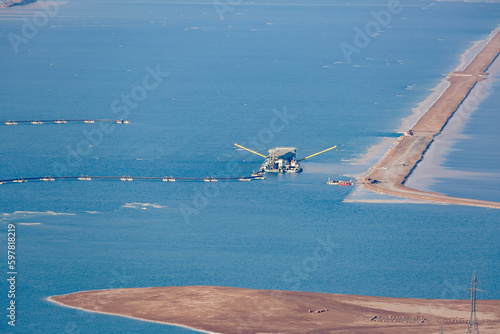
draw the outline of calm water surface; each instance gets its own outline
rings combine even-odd
[[[353,44],[355,26],[363,28],[373,19],[369,11],[386,9],[385,3],[367,1],[349,5],[333,1],[317,1],[315,6],[292,0],[234,6],[221,19],[210,1],[191,3],[72,0],[15,53],[8,41],[9,31],[21,35],[22,17],[31,17],[41,9],[33,5],[0,11],[1,120],[18,119],[127,118],[131,125],[115,125],[100,138],[99,124],[0,126],[0,178],[70,175],[196,176],[248,174],[260,167],[261,159],[233,149],[233,143],[246,144],[263,153],[274,146],[297,146],[299,158],[338,144],[340,149],[303,163],[304,171],[301,175],[269,175],[265,181],[209,185],[204,183],[122,182],[52,182],[2,185],[0,189],[2,219],[1,244],[6,246],[7,223],[17,222],[18,278],[18,324],[14,331],[2,321],[2,332],[39,333],[129,333],[140,332],[185,333],[190,331],[173,327],[65,309],[44,301],[48,296],[95,289],[160,286],[213,285],[401,297],[465,299],[471,272],[476,269],[482,289],[490,291],[479,298],[499,299],[500,230],[497,210],[439,205],[341,203],[351,189],[326,186],[327,177],[351,171],[346,161],[360,156],[381,137],[396,136],[394,129],[446,74],[458,65],[459,55],[475,41],[485,38],[498,24],[500,4],[410,2],[348,63],[339,46],[343,42]],[[493,93],[466,130],[473,135],[498,122],[498,94]],[[129,104],[127,117],[121,98],[138,91],[149,68],[169,73],[156,88]],[[336,246],[331,254],[306,275],[293,275],[313,253],[320,240],[331,240]],[[450,164],[470,170],[470,156],[451,155]],[[498,174],[498,159],[483,159],[483,168]],[[275,127],[276,111],[283,115],[287,127]],[[459,195],[465,187],[442,186]],[[474,151],[473,141],[465,141],[459,145]],[[491,196],[498,198],[498,188],[488,190]],[[179,208],[194,208],[186,217]]]

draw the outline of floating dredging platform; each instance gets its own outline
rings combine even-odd
[[[303,172],[299,162],[305,160],[337,148],[337,146],[334,146],[301,159],[296,158],[297,147],[278,147],[268,150],[269,154],[268,157],[262,154],[235,143],[235,148],[243,149],[266,159],[259,170],[260,173],[298,173]]]

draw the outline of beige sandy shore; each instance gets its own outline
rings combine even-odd
[[[448,88],[420,119],[412,129],[413,135],[400,138],[394,147],[387,152],[383,159],[369,171],[362,181],[365,188],[376,192],[421,200],[444,203],[493,208],[500,209],[500,203],[496,202],[464,198],[459,198],[432,192],[419,191],[404,185],[407,179],[423,158],[424,154],[435,138],[442,130],[458,108],[464,101],[470,92],[477,83],[485,78],[487,69],[493,62],[500,52],[500,33],[497,33],[464,70],[450,73],[447,78],[450,83]],[[376,179],[379,183],[369,183]]]
[[[342,295],[319,293],[244,289],[240,288],[205,286],[193,286],[191,287],[162,287],[89,291],[50,297],[49,300],[64,306],[102,313],[111,314],[186,327],[209,333],[271,333],[302,334],[306,333],[395,334],[438,333],[442,324],[446,334],[465,333],[470,312],[470,300],[446,300],[412,299]],[[481,334],[498,334],[500,330],[500,300],[478,300],[476,306]]]
[[[12,7],[16,6],[21,5],[32,3],[38,1],[36,0],[17,0],[5,1],[5,0],[2,2],[0,2],[0,8],[8,7]]]

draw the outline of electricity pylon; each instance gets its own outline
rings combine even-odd
[[[474,271],[470,285],[471,283],[471,288],[465,290],[470,290],[471,292],[471,314],[466,334],[479,334],[478,323],[478,321],[476,315],[476,291],[484,291],[476,288],[477,284],[476,275]]]

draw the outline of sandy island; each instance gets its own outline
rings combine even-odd
[[[465,333],[470,315],[470,300],[409,299],[381,297],[343,295],[320,293],[262,290],[208,286],[137,288],[89,291],[50,297],[50,301],[68,307],[185,327],[207,333],[250,333],[317,334],[321,333],[378,334],[420,334],[438,333],[442,325],[446,334]],[[500,326],[500,300],[477,300],[477,315],[481,334],[498,334]]]
[[[373,168],[361,180],[366,189],[381,193],[427,201],[492,208],[500,209],[499,202],[454,197],[432,192],[421,191],[405,186],[406,181],[416,167],[435,138],[442,130],[458,108],[464,101],[475,85],[486,77],[486,71],[500,53],[500,33],[497,33],[464,70],[450,73],[446,78],[450,83],[448,88],[411,129],[412,135],[401,137],[397,142]]]

